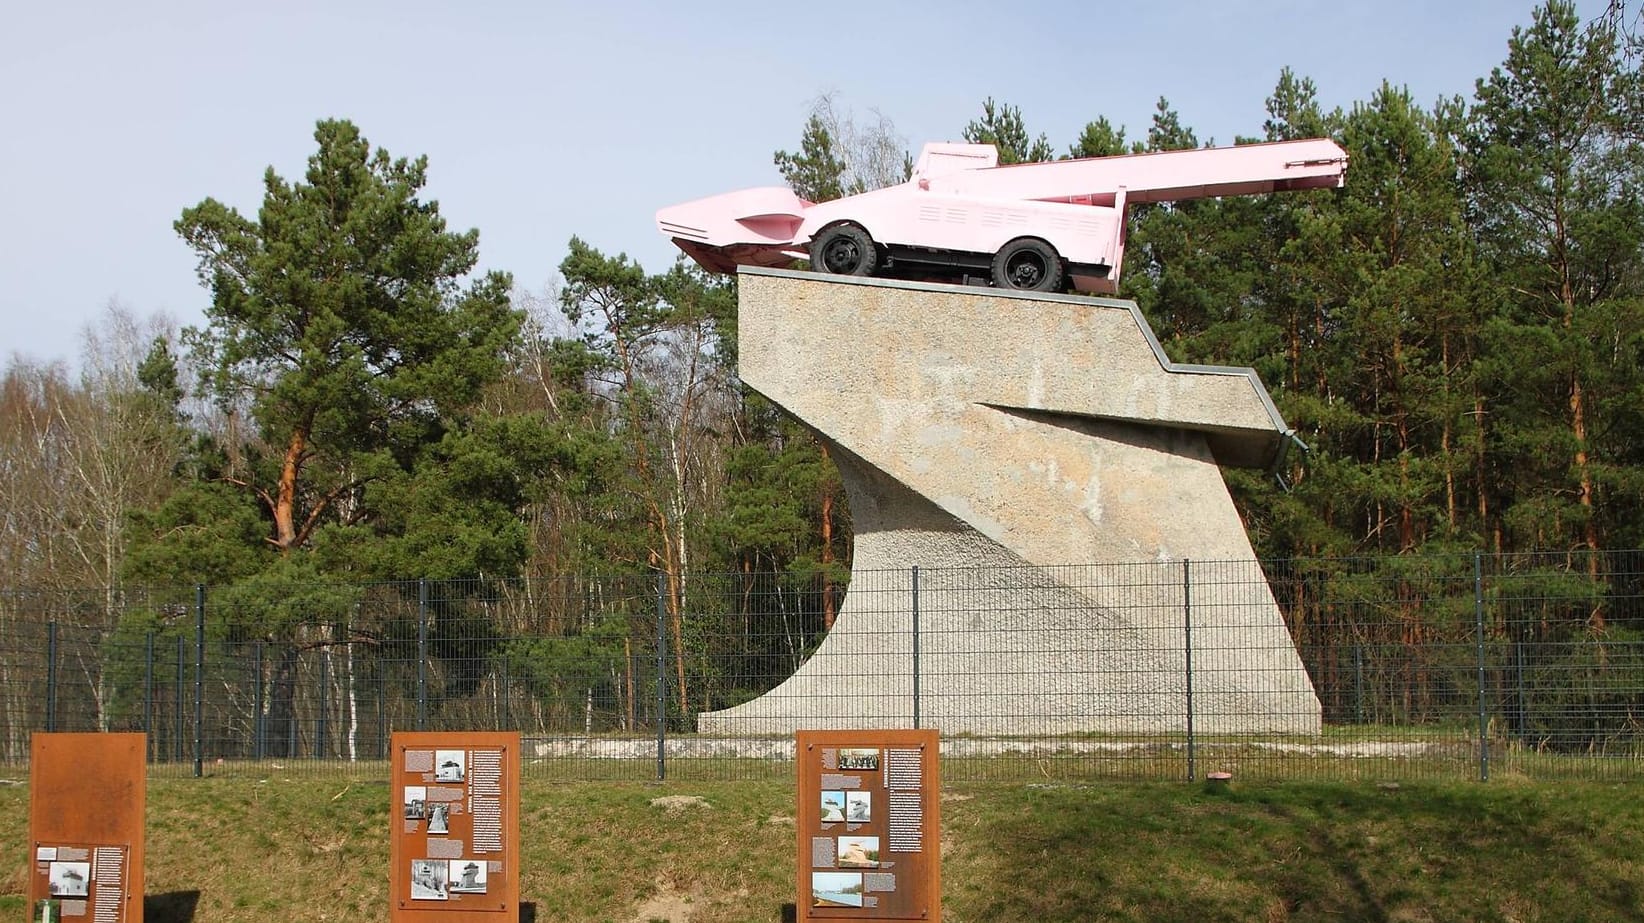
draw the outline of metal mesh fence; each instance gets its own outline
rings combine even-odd
[[[145,730],[157,774],[304,772],[367,776],[383,772],[391,730],[502,729],[522,732],[527,774],[568,779],[788,776],[793,730],[805,727],[933,727],[941,730],[949,778],[1090,777],[1190,780],[1218,770],[1249,778],[1633,778],[1644,768],[1644,558],[1636,551],[1586,555],[1458,556],[1242,563],[1192,562],[1051,568],[927,568],[857,573],[848,588],[805,573],[568,578],[530,581],[154,588],[85,593],[0,593],[0,761],[23,765],[31,731]]]

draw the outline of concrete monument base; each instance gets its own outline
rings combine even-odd
[[[834,627],[813,656],[777,688],[741,706],[699,715],[699,731],[714,734],[786,734],[801,728],[907,727],[914,719],[945,734],[1176,733],[1191,722],[1202,733],[1318,733],[1321,709],[1216,466],[1275,464],[1291,436],[1251,370],[1171,364],[1133,303],[744,268],[740,277],[741,378],[818,432],[841,471],[856,528],[852,581]]]

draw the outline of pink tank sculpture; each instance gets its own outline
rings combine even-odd
[[[822,203],[807,202],[785,187],[752,188],[660,209],[656,218],[659,230],[710,272],[734,272],[738,265],[780,267],[807,258],[814,269],[843,275],[918,278],[986,277],[997,287],[1031,291],[1076,291],[1116,293],[1125,243],[1126,205],[1342,186],[1348,155],[1331,140],[1317,139],[1000,166],[994,145],[933,142],[925,146],[909,180],[903,184]]]

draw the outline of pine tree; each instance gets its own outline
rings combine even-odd
[[[1531,27],[1515,29],[1503,64],[1478,83],[1469,140],[1467,186],[1473,220],[1493,278],[1492,295],[1501,311],[1485,332],[1489,356],[1484,366],[1490,466],[1495,470],[1496,546],[1599,550],[1613,530],[1635,535],[1640,485],[1626,470],[1638,456],[1627,426],[1640,418],[1637,356],[1644,315],[1640,286],[1644,268],[1644,148],[1636,117],[1644,108],[1640,73],[1626,58],[1612,19],[1582,27],[1573,3],[1554,0],[1535,10]]]
[[[997,103],[989,96],[983,103],[982,118],[970,121],[961,134],[967,142],[993,144],[997,148],[1001,165],[1049,161],[1055,158],[1054,150],[1043,132],[1035,138],[1030,138],[1019,107]]]
[[[223,406],[247,409],[271,455],[269,465],[225,472],[223,477],[254,495],[270,519],[269,545],[282,556],[306,549],[318,528],[355,507],[362,491],[390,471],[402,470],[418,446],[439,441],[457,417],[503,369],[502,357],[520,329],[508,299],[509,279],[501,273],[487,273],[461,292],[457,285],[476,265],[478,233],[449,233],[436,205],[417,198],[426,181],[427,160],[394,160],[382,148],[373,153],[357,128],[345,121],[321,121],[315,131],[318,150],[309,160],[305,182],[290,183],[268,170],[263,205],[255,221],[211,198],[185,211],[175,226],[199,257],[199,278],[212,292],[207,328],[189,331],[200,364],[210,372],[209,390]]]

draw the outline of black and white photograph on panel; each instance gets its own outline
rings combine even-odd
[[[842,748],[838,751],[837,760],[837,768],[842,771],[878,771],[880,764],[880,751],[876,748]]]
[[[445,834],[449,832],[448,826],[450,807],[447,803],[434,803],[428,807],[428,821],[427,834]]]
[[[872,795],[871,791],[853,791],[845,791],[845,814],[847,822],[856,823],[861,823],[869,821],[872,815],[871,806]]]
[[[412,859],[411,874],[411,898],[415,900],[437,900],[442,901],[448,899],[448,888],[449,860],[441,859]]]
[[[466,750],[436,750],[435,780],[441,782],[461,782],[465,780]]]
[[[89,895],[90,863],[86,861],[52,861],[49,866],[49,894],[59,897],[85,897]]]
[[[487,864],[473,859],[454,859],[450,860],[449,876],[449,891],[453,893],[485,893],[487,889]]]
[[[421,820],[427,817],[426,786],[403,786],[403,817],[407,820]]]

